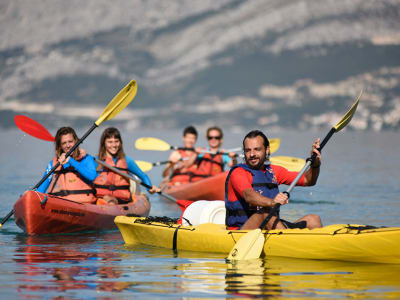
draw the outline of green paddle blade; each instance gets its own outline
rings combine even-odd
[[[272,138],[270,139],[269,140],[270,148],[270,152],[271,154],[277,151],[280,145],[280,139],[278,138]]]
[[[356,110],[360,99],[363,92],[363,90],[361,90],[360,93],[355,102],[346,114],[333,128],[334,128],[336,132],[338,132],[346,126],[351,120]]]
[[[164,151],[171,150],[171,146],[169,144],[162,140],[157,138],[149,137],[144,137],[136,140],[135,145],[136,148],[140,150],[147,150],[160,151]]]
[[[146,172],[152,169],[153,167],[152,163],[144,161],[139,160],[135,160],[136,163],[140,169],[144,172]]]
[[[260,229],[256,229],[249,232],[242,236],[232,249],[227,258],[229,260],[244,260],[255,259],[259,258],[262,252],[264,246],[265,238]]]
[[[304,159],[295,157],[283,156],[273,156],[275,157],[270,157],[270,160],[272,164],[281,166],[285,168],[290,171],[294,171],[298,172],[302,169],[306,162]]]
[[[132,80],[114,97],[105,109],[102,114],[95,123],[98,127],[103,121],[112,119],[114,117],[130,103],[136,95],[137,91],[137,85],[135,80]]]

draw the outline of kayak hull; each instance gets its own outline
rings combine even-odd
[[[182,199],[194,201],[199,200],[224,200],[225,192],[225,181],[228,173],[227,171],[195,182],[178,185],[169,185],[163,188],[163,192],[172,196],[177,199]]]
[[[262,255],[267,256],[286,257],[306,259],[331,260],[362,262],[391,263],[400,263],[400,227],[370,228],[363,225],[336,224],[317,229],[292,229],[263,231],[265,239]],[[155,222],[143,224],[143,218],[119,216],[114,219],[126,244],[133,244],[138,243],[173,249],[177,251],[181,250],[228,254],[239,239],[249,231],[243,230],[226,230],[224,225],[220,225],[208,223],[195,226],[180,226],[176,224],[166,224]]]
[[[115,216],[120,215],[126,215],[147,216],[150,210],[150,202],[142,195],[133,203],[129,203],[125,205],[101,205],[81,203],[40,193],[35,191],[26,191],[18,200],[14,206],[14,215],[16,224],[25,232],[30,235],[41,234],[67,233],[91,230],[107,230],[116,228],[114,221]]]

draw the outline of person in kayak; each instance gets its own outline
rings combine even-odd
[[[123,172],[128,174],[129,172],[135,175],[144,183],[153,187],[147,191],[152,194],[161,190],[152,184],[149,178],[138,166],[133,159],[125,155],[123,148],[123,144],[120,132],[117,128],[111,127],[104,130],[101,137],[99,150],[98,159],[103,161],[109,165],[117,168]],[[123,204],[134,201],[136,196],[131,191],[129,180],[99,164],[96,167],[97,173],[97,177],[94,181],[94,187],[96,188],[97,204]]]
[[[267,164],[270,153],[269,142],[266,136],[260,130],[255,130],[248,133],[243,140],[243,148],[245,159],[245,163],[233,167],[230,171],[227,177],[225,187],[226,224],[229,229],[255,229],[259,227],[263,221],[269,214],[272,207],[277,203],[284,205],[290,203],[286,194],[279,192],[278,185],[283,184],[290,185],[292,181],[296,178],[298,172],[291,172],[280,166]],[[266,226],[266,229],[305,228],[306,227],[310,229],[322,227],[321,218],[317,215],[309,214],[299,219],[292,223],[279,218],[279,216],[273,216]],[[321,155],[318,150],[320,143],[320,139],[313,141],[311,154],[315,153],[316,157],[311,166],[298,181],[297,185],[302,186],[311,186],[316,184],[319,174],[321,162]]]
[[[162,185],[178,185],[190,182],[191,178],[198,167],[194,163],[196,158],[196,154],[194,151],[194,147],[197,140],[198,134],[197,130],[193,126],[189,126],[184,129],[183,134],[183,149],[176,150],[171,153],[169,157],[168,162],[162,173],[163,178]]]
[[[221,149],[223,141],[223,133],[222,129],[216,126],[208,128],[206,132],[206,137],[208,141],[208,148],[196,148],[197,156],[195,162],[197,166],[197,170],[192,178],[192,181],[196,181],[212,176],[216,175],[224,171],[226,167],[231,167],[237,164],[237,156],[234,152],[223,154],[212,154],[208,152],[225,152]]]
[[[45,176],[58,162],[61,164],[37,189],[38,192],[50,194],[78,202],[87,203],[93,203],[96,201],[94,189],[92,183],[96,176],[96,165],[93,157],[86,154],[84,150],[77,147],[70,157],[65,158],[65,154],[76,144],[78,138],[73,128],[69,127],[61,127],[57,132],[55,138],[55,152],[56,156],[48,165],[45,172]]]

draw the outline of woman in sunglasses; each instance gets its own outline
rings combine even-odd
[[[216,126],[214,126],[207,129],[206,135],[208,142],[208,148],[197,148],[196,151],[198,153],[196,161],[197,167],[195,174],[192,179],[192,181],[197,181],[207,177],[213,176],[224,171],[226,166],[230,167],[237,164],[236,153],[224,153],[223,149],[221,149],[223,141],[223,134],[222,129]],[[217,152],[217,154],[212,154],[208,152]]]

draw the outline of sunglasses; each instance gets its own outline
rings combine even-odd
[[[207,139],[210,140],[214,139],[219,140],[221,140],[221,136],[208,136]]]

